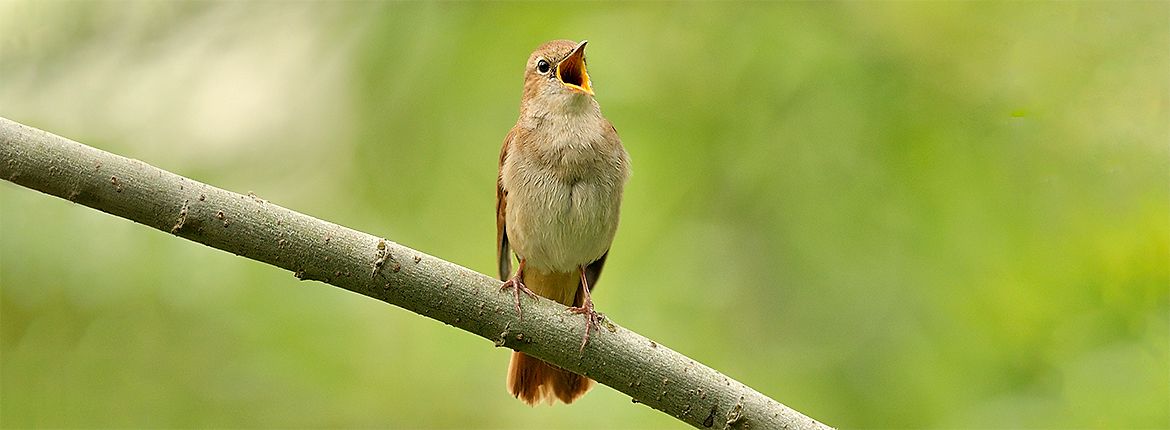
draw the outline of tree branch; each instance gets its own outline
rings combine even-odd
[[[581,353],[579,340],[585,327],[583,319],[566,312],[565,306],[545,299],[524,302],[524,320],[516,318],[510,294],[499,292],[500,280],[383,239],[280,207],[252,195],[242,195],[204,184],[137,161],[100,150],[0,117],[0,178],[210,246],[292,271],[299,280],[317,280],[419,313],[493,341],[495,345],[515,349],[588,377],[631,396],[634,401],[646,404],[698,428],[819,429],[830,428],[708,367],[606,319],[599,334],[594,336]]]

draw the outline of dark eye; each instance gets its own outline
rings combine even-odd
[[[543,59],[539,59],[536,66],[536,70],[541,74],[545,74],[549,72],[551,66],[549,62]]]

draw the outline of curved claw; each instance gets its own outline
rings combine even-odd
[[[583,352],[585,346],[589,340],[591,331],[598,329],[601,317],[599,313],[595,311],[590,299],[584,306],[578,307],[572,307],[568,308],[569,312],[584,315],[586,320],[586,328],[580,348],[578,352]]]
[[[589,293],[589,288],[584,269],[581,269],[581,286],[584,297],[582,305],[567,308],[569,312],[584,315],[586,320],[586,327],[582,342],[580,347],[579,352],[583,352],[584,348],[588,341],[590,336],[590,332],[598,328],[600,324],[600,314],[594,310],[594,306]]]
[[[534,299],[538,299],[538,295],[525,286],[522,280],[522,274],[524,267],[524,260],[521,260],[520,266],[514,276],[501,285],[500,290],[513,289],[515,298],[515,307],[520,320],[523,320],[521,305],[520,295],[521,291]]]

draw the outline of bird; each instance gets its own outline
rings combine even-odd
[[[505,137],[500,154],[497,187],[497,252],[502,290],[512,289],[518,318],[523,319],[520,294],[545,297],[570,307],[568,311],[585,316],[586,326],[581,345],[582,351],[600,320],[589,293],[595,287],[616,232],[623,190],[630,175],[630,159],[612,123],[602,115],[586,66],[585,49],[588,41],[554,40],[540,45],[529,57],[524,69],[524,82],[518,121]],[[585,394],[595,382],[515,350],[512,352],[506,383],[509,394],[530,405],[559,400],[568,405]],[[515,273],[511,274],[512,252],[520,263]]]

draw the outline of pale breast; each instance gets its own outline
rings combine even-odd
[[[554,151],[549,144],[539,149],[518,147],[508,155],[503,167],[502,178],[508,194],[506,213],[507,233],[514,250],[531,267],[544,271],[571,271],[598,259],[609,249],[617,227],[622,190],[627,174],[625,153],[615,141],[617,148],[599,148],[591,143],[560,145]]]

